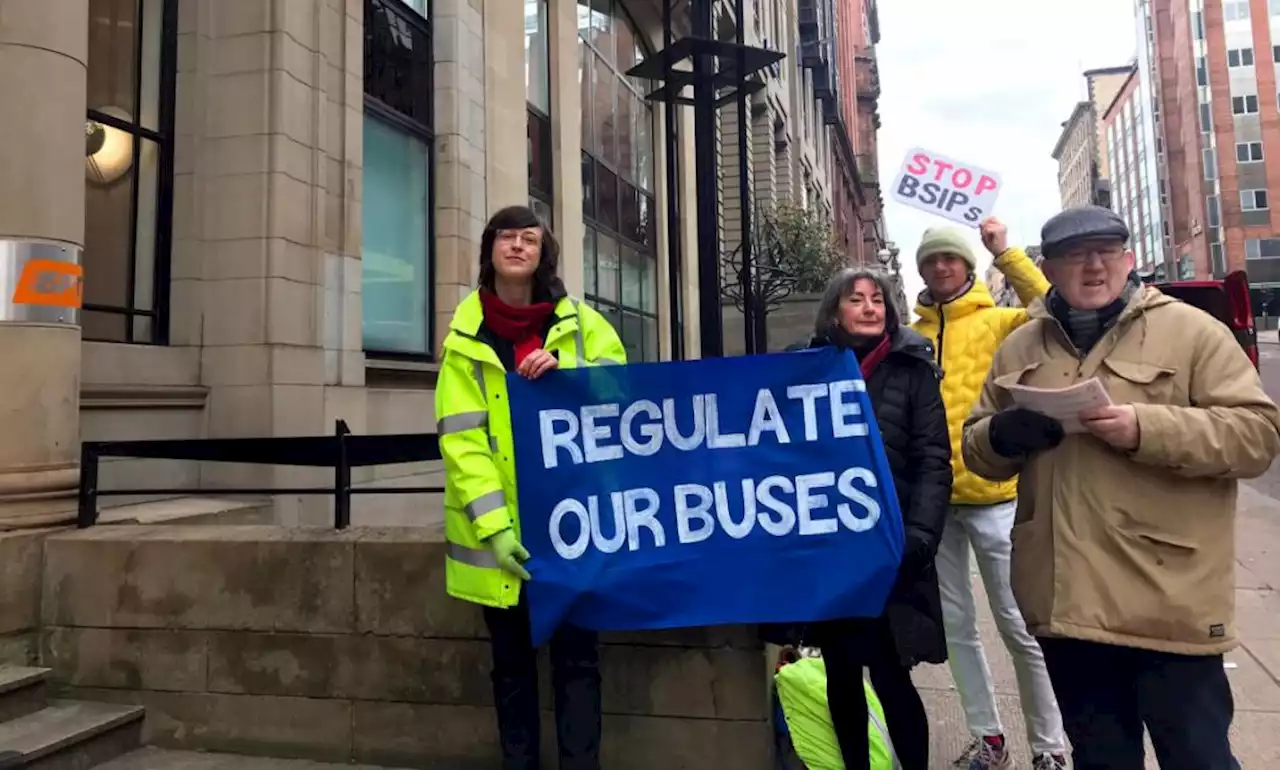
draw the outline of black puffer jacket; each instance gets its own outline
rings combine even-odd
[[[912,571],[910,558],[904,560],[904,568],[886,609],[903,663],[909,667],[921,662],[942,663],[947,659],[937,574],[932,561],[941,539],[951,493],[952,477],[950,442],[940,387],[940,373],[934,362],[932,345],[927,339],[906,327],[899,327],[891,333],[891,350],[872,372],[867,385],[901,507],[908,555],[913,547],[925,549],[920,568]],[[814,338],[809,347],[819,347],[833,344],[825,338]]]

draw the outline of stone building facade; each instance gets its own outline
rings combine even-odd
[[[611,317],[636,361],[698,355],[696,263],[670,260],[668,226],[686,255],[694,254],[692,115],[681,109],[673,142],[662,139],[663,111],[625,71],[661,44],[659,3],[646,0],[527,0],[523,17],[511,0],[15,0],[6,4],[0,35],[0,93],[5,94],[0,184],[0,346],[10,358],[0,374],[0,401],[8,429],[0,440],[0,527],[65,522],[74,508],[80,440],[321,435],[343,418],[356,433],[433,431],[435,356],[455,306],[475,284],[480,233],[489,213],[506,204],[535,202],[564,245],[563,273],[569,287]],[[331,470],[127,459],[104,466],[101,487],[294,487],[331,484]],[[83,272],[83,310],[10,302],[26,264],[41,259]],[[425,516],[421,497],[356,498],[355,522],[420,522]],[[332,514],[324,497],[276,496],[272,518],[287,524],[324,524]],[[359,473],[355,482],[422,484],[432,467],[394,466]],[[677,154],[679,189],[667,190],[662,172],[668,151]],[[681,222],[667,222],[667,196],[680,200]],[[680,271],[681,295],[671,298],[672,270]]]
[[[618,329],[633,361],[699,356],[697,248],[692,110],[680,108],[668,133],[664,104],[645,100],[655,86],[625,73],[663,45],[660,0],[521,0],[474,0],[9,0],[0,29],[0,92],[5,95],[0,152],[0,346],[10,357],[0,374],[0,411],[9,417],[0,445],[0,527],[65,522],[75,507],[80,441],[323,435],[344,419],[354,433],[431,432],[437,354],[454,309],[476,283],[480,234],[489,214],[507,204],[531,204],[551,226],[563,247],[562,272],[569,289],[602,311]],[[787,53],[751,103],[751,176],[756,201],[798,201],[833,215],[833,139],[814,74],[799,49],[800,4],[792,0],[748,2],[747,42]],[[154,460],[123,460],[104,464],[102,488],[162,486],[186,490],[329,486],[332,472],[314,469]],[[32,262],[83,278],[81,309],[10,301]],[[355,523],[416,522],[430,518],[412,496],[361,496],[354,511]],[[279,495],[268,510],[284,524],[327,524],[331,505],[324,497]],[[358,470],[354,483],[430,484],[434,467],[399,466]],[[866,32],[874,21],[874,0],[841,0]],[[161,519],[191,510],[190,501],[152,504],[148,515]],[[732,239],[734,196],[723,195],[725,244]],[[733,34],[732,3],[716,4],[724,35]],[[668,153],[677,167],[673,189],[666,183]],[[212,498],[197,508],[206,512],[231,504]],[[721,112],[723,138],[737,116]],[[687,4],[678,4],[677,27],[686,26]],[[870,37],[855,52],[863,64]]]
[[[1094,112],[1092,102],[1082,101],[1076,105],[1067,121],[1063,123],[1063,129],[1051,156],[1059,163],[1058,179],[1062,204],[1064,208],[1092,203],[1094,188],[1098,177],[1096,133],[1094,127]]]

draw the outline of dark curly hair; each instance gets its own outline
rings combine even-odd
[[[568,294],[558,274],[560,249],[558,241],[543,221],[528,206],[511,206],[502,209],[493,215],[486,225],[481,238],[480,253],[479,286],[490,291],[494,291],[495,271],[493,260],[494,244],[499,231],[537,227],[543,231],[543,235],[539,263],[534,273],[533,301],[538,302],[557,302]]]

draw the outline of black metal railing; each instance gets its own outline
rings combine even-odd
[[[337,419],[333,436],[120,441],[116,442],[84,442],[81,451],[81,481],[79,491],[77,524],[81,529],[93,526],[98,518],[98,498],[104,496],[149,495],[189,495],[195,493],[241,495],[334,495],[334,526],[341,530],[350,526],[350,503],[352,494],[443,494],[443,487],[409,486],[375,486],[352,488],[351,468],[358,467],[441,460],[437,434],[352,435],[345,421]],[[99,465],[102,457],[112,457],[334,468],[333,487],[193,489],[189,488],[99,489]]]

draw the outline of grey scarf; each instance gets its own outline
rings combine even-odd
[[[1049,311],[1060,323],[1072,343],[1080,353],[1087,354],[1116,322],[1133,296],[1142,286],[1136,272],[1131,272],[1119,297],[1105,307],[1093,310],[1079,310],[1071,307],[1055,288],[1050,290],[1046,303]]]

